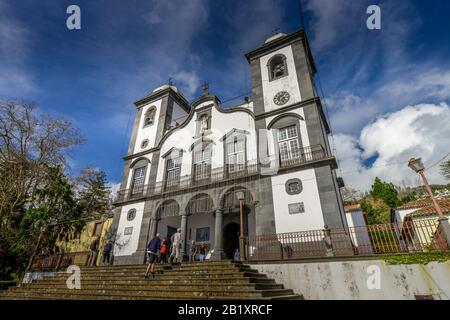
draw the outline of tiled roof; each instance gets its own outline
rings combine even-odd
[[[423,198],[421,199],[417,199],[409,202],[400,207],[396,208],[396,210],[403,210],[419,208],[428,207],[426,206],[432,205],[432,201],[431,198]]]
[[[436,211],[430,199],[431,204],[427,206],[413,212],[407,215],[407,217],[423,217],[436,215]],[[442,200],[437,200],[438,203],[441,209],[444,214],[450,214],[450,199],[444,199]]]
[[[360,205],[361,204],[356,204],[352,205],[345,205],[344,207],[344,211],[346,212],[350,212],[357,211],[361,210]]]

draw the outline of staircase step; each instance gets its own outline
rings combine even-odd
[[[294,294],[292,290],[286,289],[281,285],[247,265],[233,261],[212,261],[208,262],[184,263],[175,265],[163,264],[156,264],[156,270],[163,270],[163,274],[157,273],[155,278],[145,279],[144,275],[147,265],[87,267],[81,267],[81,289],[75,289],[71,290],[67,288],[66,281],[70,275],[64,272],[59,272],[51,276],[12,288],[4,292],[0,292],[0,299],[24,299],[28,300],[51,299],[111,299],[115,300],[130,299],[136,300],[147,299],[257,299],[269,300],[274,299],[303,299],[301,295]]]

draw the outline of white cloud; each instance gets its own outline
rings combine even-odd
[[[182,92],[188,95],[189,96],[193,95],[198,89],[200,86],[200,80],[198,76],[195,72],[191,71],[189,72],[185,71],[181,71],[174,75],[173,78],[177,83]]]
[[[362,131],[359,138],[343,134],[338,134],[334,137],[340,168],[342,175],[348,186],[354,187],[363,191],[368,190],[375,177],[379,177],[398,185],[409,185],[417,183],[417,176],[407,166],[408,159],[412,157],[421,157],[427,167],[438,161],[450,151],[450,106],[444,103],[438,105],[430,104],[421,104],[413,106],[408,106],[396,112],[388,114],[365,126]],[[426,173],[431,183],[445,183],[444,179],[439,172],[439,166],[434,167]],[[370,168],[363,167],[364,160],[374,156],[379,156]]]
[[[24,94],[30,94],[36,90],[35,85],[32,78],[25,67],[26,60],[28,53],[28,47],[30,40],[30,36],[29,31],[18,22],[11,17],[10,10],[11,10],[5,1],[0,0],[0,86],[0,98],[22,98]]]

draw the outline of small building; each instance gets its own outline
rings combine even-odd
[[[406,215],[404,219],[405,222],[411,224],[414,231],[412,238],[417,242],[430,246],[430,249],[442,249],[443,244],[442,239],[443,236],[438,229],[439,225],[438,216],[435,208],[430,199],[430,204]],[[437,201],[444,215],[448,218],[450,218],[450,199],[441,199]]]
[[[403,222],[406,216],[411,213],[414,212],[419,209],[432,205],[432,202],[430,198],[422,198],[420,199],[416,199],[405,204],[400,207],[392,209],[391,214],[391,222],[394,223],[399,223]]]
[[[359,254],[372,254],[371,243],[367,226],[368,224],[366,214],[362,210],[360,204],[355,204],[353,205],[348,205],[344,206],[344,209],[349,230],[350,234],[355,250]]]
[[[101,260],[101,253],[106,242],[106,241],[112,239],[109,231],[113,218],[107,218],[105,219],[100,219],[87,222],[85,227],[79,232],[72,232],[60,235],[55,245],[59,248],[59,250],[67,254],[74,253],[74,264],[78,263],[82,265],[87,263],[90,251],[90,243],[98,236],[100,237],[99,254],[96,261],[98,265]]]

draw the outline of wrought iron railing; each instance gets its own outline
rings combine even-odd
[[[363,227],[339,228],[324,230],[317,230],[268,235],[253,236],[247,237],[246,248],[247,260],[283,260],[307,258],[336,257],[365,255],[396,254],[421,252],[446,251],[450,249],[440,228],[439,221],[432,219],[409,221],[399,224],[393,224],[371,225]]]
[[[208,185],[214,183],[224,182],[254,175],[260,174],[262,166],[266,168],[270,164],[262,165],[255,160],[249,160],[242,166],[233,165],[231,171],[229,165],[217,168],[210,169],[210,176],[206,179],[197,180],[194,174],[189,174],[180,177],[177,184],[172,179],[168,185],[166,180],[160,181],[153,184],[142,185],[134,188],[119,190],[116,198],[116,202],[145,197],[151,195],[156,195],[162,193],[188,189],[188,188]],[[283,156],[278,155],[276,160],[280,168],[284,168],[291,167],[323,159],[327,157],[325,150],[321,145],[313,145],[315,146],[306,147],[298,149],[294,152],[283,153]],[[268,163],[276,158],[268,157]]]

